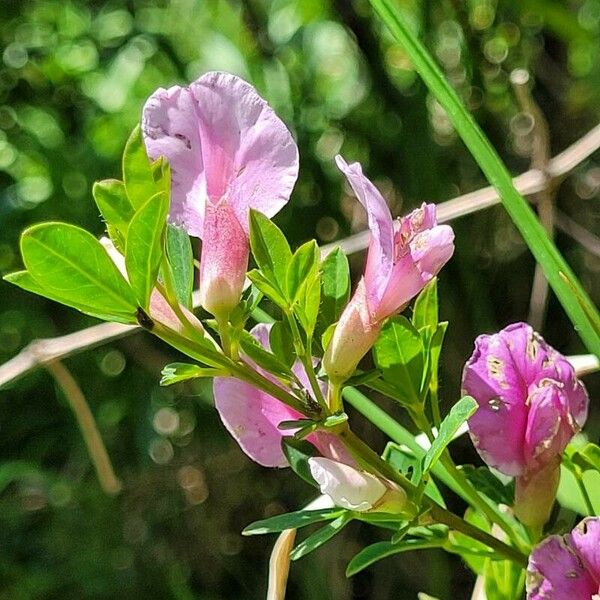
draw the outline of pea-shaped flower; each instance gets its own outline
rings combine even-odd
[[[555,496],[559,478],[560,456],[573,435],[581,429],[587,417],[588,397],[584,385],[578,380],[571,364],[526,323],[514,323],[496,334],[479,336],[475,343],[475,351],[465,366],[463,374],[463,391],[476,399],[480,407],[469,421],[470,436],[478,452],[488,465],[507,475],[516,477],[515,512],[523,523],[537,527],[547,521]]]
[[[226,318],[239,301],[243,287],[249,254],[248,233],[249,208],[254,208],[270,217],[276,214],[288,200],[298,174],[298,150],[290,133],[284,124],[250,84],[227,73],[211,72],[204,75],[187,87],[174,86],[168,89],[159,89],[148,99],[143,110],[142,129],[148,154],[151,159],[166,156],[172,170],[170,221],[181,226],[191,235],[203,238],[200,271],[201,306],[219,318]]]
[[[360,280],[353,296],[343,312],[324,357],[325,370],[331,379],[343,381],[351,375],[360,360],[372,346],[377,337],[385,319],[401,311],[440,270],[454,252],[454,233],[450,226],[437,224],[435,204],[424,204],[402,219],[394,220],[384,199],[372,182],[364,176],[360,163],[347,164],[339,155],[335,161],[348,180],[359,201],[366,210],[371,237],[364,276]]]
[[[530,556],[527,574],[527,600],[598,600],[600,596],[600,517],[584,519],[571,533],[564,536],[552,535],[535,548]]]
[[[242,449],[252,460],[266,467],[285,467],[289,464],[281,448],[282,436],[294,434],[293,430],[282,430],[277,427],[283,421],[297,420],[304,417],[299,412],[289,407],[276,398],[247,383],[231,377],[216,377],[214,381],[213,388],[215,405],[223,423]],[[307,437],[308,441],[315,445],[321,454],[348,462],[353,462],[342,445],[334,435],[324,432],[315,432]],[[252,329],[251,333],[262,346],[269,350],[269,334],[271,325],[259,324]],[[311,390],[308,378],[301,363],[298,360],[292,368],[298,379],[307,390]],[[265,376],[275,381],[272,376],[253,365]]]

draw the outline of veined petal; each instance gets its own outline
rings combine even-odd
[[[171,220],[185,227],[190,234],[202,237],[204,206],[207,200],[215,202],[226,196],[242,227],[248,232],[248,208],[255,208],[270,217],[277,213],[288,200],[297,177],[298,169],[298,151],[290,132],[251,85],[237,77],[226,73],[210,72],[201,77],[187,88],[175,87],[155,92],[144,107],[142,128],[149,156],[154,160],[164,154],[170,163],[172,175],[172,201]]]
[[[527,389],[519,374],[515,371],[512,357],[503,339],[498,335],[492,336],[482,335],[476,339],[474,353],[464,367],[462,387],[465,393],[473,396],[479,405],[479,409],[469,420],[469,432],[475,447],[486,463],[507,475],[520,475],[526,468],[523,444],[528,416],[526,404]]]
[[[266,467],[284,467],[289,465],[281,447],[281,440],[284,433],[276,427],[281,421],[298,419],[301,415],[273,397],[242,381],[230,377],[224,378],[214,378],[213,388],[216,407],[225,426],[246,454],[253,460]]]
[[[142,130],[148,156],[154,160],[162,156],[167,157],[171,170],[171,196],[170,221],[183,227],[190,235],[202,237],[205,200],[206,200],[206,182],[197,108],[197,102],[189,88],[175,86],[168,89],[159,88],[147,101],[143,109]]]
[[[356,196],[367,212],[368,222],[371,235],[365,272],[365,280],[370,302],[376,304],[381,300],[389,281],[394,258],[394,226],[392,216],[385,200],[373,183],[363,174],[361,165],[357,162],[349,164],[338,154],[336,161],[338,168],[344,173]]]
[[[530,557],[527,572],[527,600],[592,600],[593,595],[598,593],[598,585],[586,569],[577,551],[571,546],[569,536],[552,535],[534,549]]]
[[[572,532],[570,538],[570,545],[575,549],[585,566],[587,571],[593,577],[600,593],[600,517],[590,517],[583,520]]]

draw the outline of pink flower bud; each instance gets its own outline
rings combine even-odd
[[[469,421],[470,436],[477,450],[485,462],[503,473],[517,478],[515,512],[526,525],[540,525],[546,521],[555,495],[561,454],[573,435],[581,429],[587,417],[588,397],[584,385],[577,379],[572,365],[526,324],[516,323],[493,335],[480,335],[475,342],[475,351],[465,366],[463,374],[463,391],[478,400],[479,408]]]
[[[360,282],[355,294],[342,315],[332,338],[325,360],[325,369],[330,377],[342,380],[350,376],[360,360],[372,346],[385,319],[401,311],[441,269],[454,253],[454,233],[448,225],[437,225],[435,204],[424,204],[402,219],[394,221],[385,200],[374,185],[363,174],[359,163],[347,164],[340,155],[336,160],[338,166],[346,176],[358,199],[367,212],[371,237],[364,277]]]
[[[225,317],[239,301],[248,258],[248,229],[249,209],[253,207],[271,218],[287,203],[297,177],[298,167],[298,151],[289,131],[253,87],[238,77],[224,73],[209,72],[186,88],[175,86],[167,90],[160,88],[148,100],[143,111],[142,129],[149,158],[156,159],[165,155],[171,167],[171,198],[170,221],[184,227],[189,234],[203,238],[200,288],[203,306],[214,314]]]
[[[381,328],[381,323],[373,322],[368,306],[364,278],[361,279],[353,296],[343,312],[331,338],[323,359],[323,367],[332,381],[344,381],[352,375],[362,357],[367,353],[376,340]]]
[[[527,587],[527,600],[598,600],[600,596],[600,517],[586,518],[569,534],[563,536],[555,535],[549,537],[534,549],[529,559],[526,588]]]
[[[309,465],[312,476],[320,486],[321,493],[329,496],[336,505],[342,508],[359,512],[373,511],[384,512],[402,512],[408,503],[406,493],[389,482],[382,480],[376,476],[338,461],[320,457],[309,458]]]
[[[200,303],[209,312],[218,317],[227,317],[231,311],[238,303],[242,293],[248,264],[249,248],[247,236],[229,205],[224,201],[214,204],[209,201],[205,207],[202,254],[200,269]]]

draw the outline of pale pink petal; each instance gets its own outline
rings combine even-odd
[[[600,517],[591,517],[583,520],[571,533],[570,542],[571,546],[575,549],[585,566],[588,572],[593,578],[596,584],[600,589]]]
[[[226,194],[243,228],[247,231],[249,208],[253,208],[272,218],[287,202],[297,178],[298,170],[298,150],[289,130],[252,86],[238,77],[226,73],[210,72],[191,84],[190,89],[196,101],[202,148],[205,164],[208,196],[215,200]]]
[[[225,426],[246,454],[261,465],[269,467],[284,467],[289,465],[281,447],[282,438],[294,434],[295,430],[282,430],[277,427],[283,421],[302,419],[302,415],[275,398],[246,383],[233,378],[215,378],[213,386],[215,405]],[[338,438],[331,434],[320,431],[309,435],[306,439],[311,443],[325,456],[342,461],[350,465],[356,464]],[[250,332],[263,347],[270,351],[269,336],[272,324],[256,324]],[[292,369],[312,396],[308,378],[301,364],[297,361]],[[272,381],[276,382],[275,378],[264,372],[245,356],[245,361],[253,366]]]
[[[227,315],[239,303],[243,289],[249,259],[249,243],[246,235],[228,202],[223,199],[215,204],[211,203],[206,204],[200,270],[200,303],[207,311],[216,316]]]
[[[266,467],[286,467],[288,463],[281,448],[282,432],[276,427],[282,420],[291,420],[299,418],[299,414],[274,398],[250,385],[234,378],[218,378],[214,379],[213,388],[216,407],[225,426],[246,454],[253,460]]]
[[[154,160],[163,155],[168,160],[171,170],[171,197],[170,220],[174,223],[181,226],[190,234],[198,237],[202,237],[204,208],[206,196],[206,183],[196,101],[188,88],[174,86],[167,90],[160,88],[148,99],[143,109],[142,130],[148,156]]]
[[[378,478],[371,474],[328,458],[309,458],[309,465],[312,475],[319,485],[322,493],[328,495],[337,506],[359,512],[367,511],[373,509],[382,498],[388,489]]]
[[[394,223],[388,206],[382,195],[368,178],[364,176],[361,165],[355,162],[349,165],[339,154],[336,159],[337,167],[343,172],[351,186],[357,198],[367,212],[368,222],[371,235],[365,272],[366,287],[369,295],[373,295],[374,304],[379,302],[385,291],[390,276],[394,258]]]
[[[552,535],[534,549],[530,557],[527,573],[527,600],[592,600],[593,594],[598,593],[598,585],[586,570],[578,554],[568,543],[568,537]]]
[[[451,227],[446,225],[442,225],[417,233],[410,243],[410,252],[412,259],[416,262],[424,280],[427,281],[438,274],[441,269],[448,261],[452,257],[454,250],[454,233]]]
[[[290,132],[251,85],[239,78],[225,73],[211,72],[202,76],[188,88],[175,87],[155,92],[144,106],[142,129],[150,158],[166,157],[171,167],[172,177],[172,193],[171,220],[181,225],[192,235],[202,237],[204,208],[207,199],[216,202],[226,196],[243,229],[248,232],[248,208],[255,208],[270,217],[277,213],[288,200],[298,174],[298,151]]]
[[[381,328],[381,323],[374,321],[367,302],[365,281],[362,277],[354,294],[343,312],[336,326],[329,344],[324,355],[323,364],[329,378],[343,381],[352,375],[362,357],[367,353],[377,338]]]

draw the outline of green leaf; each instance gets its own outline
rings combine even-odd
[[[111,315],[124,322],[134,322],[137,306],[133,292],[101,244],[93,235],[74,225],[52,222],[32,226],[24,231],[21,238],[21,248],[23,259],[28,271],[38,285],[65,303],[76,308],[82,306],[97,315]]]
[[[291,367],[297,359],[295,352],[293,338],[289,325],[286,321],[276,321],[272,326],[269,335],[269,339],[271,350],[286,366]]]
[[[164,192],[159,192],[150,198],[136,213],[130,223],[127,234],[125,260],[130,283],[139,304],[142,308],[147,309],[152,291],[156,282],[160,265],[164,255],[164,243],[167,213],[169,209],[169,199]]]
[[[294,305],[294,312],[301,324],[308,338],[312,338],[318,317],[320,302],[321,283],[317,272],[313,277],[307,280],[301,289],[301,297]]]
[[[113,321],[128,324],[136,323],[135,315],[105,314],[100,312],[96,309],[88,306],[82,303],[67,299],[58,294],[43,287],[26,271],[19,271],[8,274],[3,277],[4,280],[17,286],[24,290],[76,309],[85,314],[107,321]]]
[[[464,465],[460,467],[468,479],[478,491],[484,494],[497,504],[504,504],[508,506],[512,505],[514,501],[514,485],[504,485],[487,467],[474,467],[470,465]]]
[[[110,179],[96,182],[92,189],[93,196],[105,222],[109,225],[115,227],[125,237],[128,225],[135,212],[126,194],[124,183],[118,180]]]
[[[397,543],[387,542],[379,542],[366,547],[353,557],[346,570],[346,576],[349,577],[354,575],[380,560],[397,554],[409,551],[442,547],[444,543],[444,539],[403,539]]]
[[[436,399],[439,386],[439,361],[442,347],[448,325],[448,322],[441,322],[429,340],[428,368],[429,370],[429,388]]]
[[[208,368],[193,364],[183,363],[170,363],[164,367],[161,373],[162,376],[160,382],[160,386],[167,386],[194,378],[210,378],[229,375],[226,371],[213,368]]]
[[[291,560],[298,560],[321,546],[332,538],[342,530],[352,519],[352,513],[348,512],[344,512],[343,514],[332,521],[304,540],[293,549],[290,554]]]
[[[167,256],[173,277],[176,295],[179,302],[184,306],[191,309],[192,305],[192,294],[194,278],[194,270],[192,244],[189,236],[182,228],[169,224],[167,225],[166,248]]]
[[[328,326],[321,336],[321,345],[325,353],[333,336],[337,322],[335,322]]]
[[[248,278],[256,287],[261,292],[268,298],[281,308],[284,309],[287,307],[287,302],[283,294],[279,290],[278,286],[271,283],[271,281],[264,276],[261,271],[254,269],[247,273]]]
[[[338,247],[327,255],[323,261],[321,266],[322,274],[321,280],[322,284],[321,293],[321,313],[319,319],[319,330],[322,331],[327,327],[338,320],[349,299],[350,291],[350,278],[348,260],[342,249]]]
[[[254,522],[247,526],[242,532],[243,536],[260,535],[270,533],[277,533],[289,529],[296,529],[310,525],[315,523],[334,519],[340,516],[344,511],[339,508],[328,508],[316,510],[304,510],[287,513]]]
[[[147,155],[141,132],[141,128],[138,124],[132,132],[125,146],[122,165],[124,182],[127,195],[131,204],[136,210],[146,203],[150,197],[156,194],[159,190],[156,185],[152,168]]]
[[[151,164],[151,169],[155,185],[155,192],[164,191],[170,198],[171,184],[171,173],[170,166],[165,156],[162,156]]]
[[[422,471],[421,460],[409,449],[389,441],[384,450],[382,457],[387,462],[395,469],[411,479],[413,483],[418,484],[422,476]],[[444,499],[438,487],[433,479],[429,478],[425,486],[425,494],[444,507],[446,506]]]
[[[254,258],[263,276],[281,295],[285,296],[287,269],[293,257],[288,243],[283,233],[273,222],[260,212],[250,209],[250,244]]]
[[[271,352],[264,348],[251,334],[243,329],[240,334],[240,344],[244,353],[261,367],[273,374],[290,381],[293,377],[289,367],[285,364],[276,356]]]
[[[313,478],[310,469],[308,461],[311,457],[318,456],[318,453],[313,445],[304,440],[298,440],[291,437],[282,437],[282,449],[292,469],[298,476],[311,485],[317,488],[319,487]]]
[[[434,277],[422,290],[416,299],[413,311],[412,322],[416,329],[420,330],[430,325],[432,331],[436,331],[439,317],[438,310],[437,278]]]
[[[600,472],[600,448],[597,444],[589,443],[583,447],[574,452],[571,458],[572,462],[578,466],[584,471],[593,470]]]
[[[464,396],[454,405],[445,419],[441,423],[438,435],[434,440],[430,448],[427,452],[423,460],[423,472],[427,473],[438,460],[447,446],[452,440],[456,432],[463,423],[474,414],[478,407],[477,403],[471,396]]]
[[[424,348],[422,339],[419,333],[411,323],[404,316],[398,316],[389,320],[384,327],[374,346],[374,357],[377,368],[381,370],[384,379],[392,386],[402,401],[408,404],[422,402],[421,389],[424,366]]]
[[[292,257],[287,269],[287,297],[291,304],[296,300],[304,284],[306,284],[307,280],[311,280],[318,269],[319,263],[319,250],[315,241],[311,240],[298,248]]]
[[[600,315],[579,281],[558,250],[527,202],[514,187],[510,173],[478,125],[427,50],[407,24],[399,8],[390,0],[370,0],[371,4],[387,26],[396,40],[401,44],[418,72],[433,95],[445,110],[451,122],[478,163],[490,183],[497,191],[505,208],[522,235],[534,257],[541,266],[546,277],[589,351],[600,357]]]

